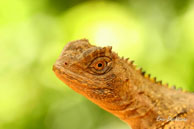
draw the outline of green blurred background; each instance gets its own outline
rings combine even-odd
[[[83,38],[87,38],[94,44],[102,46],[113,45],[113,50],[118,52],[122,56],[129,57],[134,60],[138,66],[142,66],[147,72],[172,85],[176,85],[188,91],[194,91],[194,2],[191,0],[112,0],[1,0],[0,3],[0,129],[130,129],[127,125],[112,115],[104,111],[80,95],[76,93],[66,86],[58,79],[57,79],[52,71],[52,66],[56,59],[67,42]]]

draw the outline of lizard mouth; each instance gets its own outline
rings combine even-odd
[[[60,66],[55,64],[54,66],[53,64],[53,70],[56,76],[68,86],[79,93],[81,93],[83,91],[83,87],[81,82],[80,80],[82,79],[78,80],[78,79],[75,75],[74,77],[70,75],[74,74],[69,70],[65,69],[64,68]]]
[[[53,70],[57,77],[67,85],[73,89],[77,91],[77,90],[81,90],[81,91],[85,89],[86,89],[98,88],[99,84],[101,87],[103,84],[101,82],[97,81],[94,83],[90,81],[92,80],[86,77],[88,76],[82,76],[71,71],[67,68],[62,67],[60,64],[54,64],[53,66]]]
[[[88,88],[88,83],[86,83],[88,78],[84,77],[83,77],[80,75],[76,74],[68,69],[66,68],[64,68],[58,64],[54,64],[56,65],[53,65],[53,70],[57,77],[70,87],[75,90],[75,88],[78,89],[82,90],[80,89],[83,88]]]
[[[70,81],[75,80],[79,81],[78,80],[78,78],[74,76],[77,76],[72,72],[70,70],[66,69],[59,65],[55,65],[57,64],[53,65],[53,70],[57,77],[62,80],[64,81],[65,80],[72,80]]]

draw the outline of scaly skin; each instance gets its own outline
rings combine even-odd
[[[111,47],[98,47],[90,44],[87,39],[83,39],[68,43],[63,50],[61,55],[53,66],[53,70],[59,79],[61,80],[71,88],[77,92],[81,94],[102,108],[118,117],[122,120],[126,122],[130,125],[132,129],[194,129],[194,95],[191,93],[185,92],[171,88],[168,88],[168,86],[156,81],[156,79],[144,74],[141,69],[136,69],[132,61],[128,61],[128,59],[121,58],[114,52],[112,52]]]

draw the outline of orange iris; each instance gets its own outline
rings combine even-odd
[[[98,61],[100,62],[96,62],[94,66],[94,67],[96,70],[100,70],[104,69],[105,65],[105,62],[103,61]]]

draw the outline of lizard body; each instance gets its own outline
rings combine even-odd
[[[130,125],[132,129],[194,129],[194,94],[170,88],[166,85],[164,85],[160,82],[156,81],[156,78],[150,78],[150,75],[145,74],[142,69],[138,69],[133,65],[133,61],[129,61],[128,59],[120,58],[116,52],[112,52],[112,47],[98,47],[90,44],[88,40],[83,39],[81,40],[73,41],[67,44],[63,50],[60,56],[56,62],[53,66],[53,70],[59,79],[61,80],[71,88],[77,92],[81,94],[102,108],[118,117],[122,120],[126,122]]]

